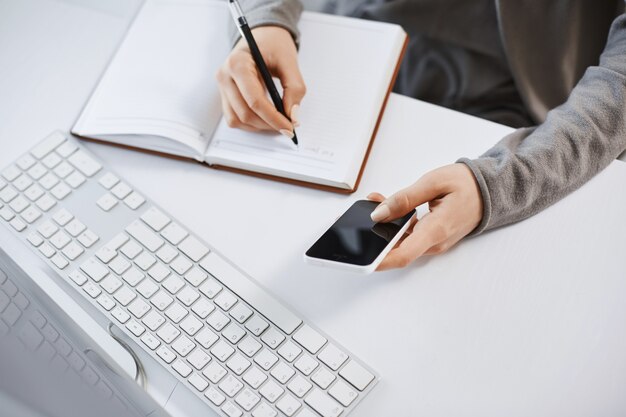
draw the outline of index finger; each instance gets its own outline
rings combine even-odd
[[[292,123],[284,116],[279,112],[267,96],[265,87],[261,82],[255,68],[245,73],[237,73],[232,76],[245,101],[251,110],[276,131],[285,130],[293,131]]]

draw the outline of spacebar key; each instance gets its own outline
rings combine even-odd
[[[253,307],[287,334],[293,333],[303,321],[301,320],[278,302],[263,289],[250,280],[244,275],[220,256],[213,252],[211,252],[200,261],[199,265],[229,288],[232,291],[247,302]]]

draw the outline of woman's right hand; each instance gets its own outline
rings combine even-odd
[[[223,113],[228,126],[251,131],[276,131],[290,138],[293,137],[294,127],[298,127],[298,118],[299,104],[307,91],[298,65],[297,48],[290,32],[279,26],[263,26],[251,30],[271,74],[280,80],[283,90],[283,103],[289,119],[278,112],[270,99],[246,42],[243,38],[238,42],[216,75],[221,93]]]

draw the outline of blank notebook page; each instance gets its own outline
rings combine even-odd
[[[215,74],[230,50],[227,28],[231,18],[222,2],[156,0],[146,2],[101,81],[86,111],[86,120],[79,122],[85,130],[96,132],[100,135],[126,134],[163,136],[181,143],[194,150],[200,158],[206,150],[208,141],[221,116],[219,91],[215,79]],[[127,145],[133,146],[132,140]]]
[[[304,12],[300,23],[301,43],[299,55],[300,66],[307,88],[307,93],[301,105],[300,120],[301,126],[296,129],[300,144],[297,149],[289,139],[280,135],[251,133],[228,127],[222,119],[212,139],[206,157],[208,163],[222,164],[237,168],[251,169],[270,174],[283,175],[300,180],[316,179],[321,183],[344,183],[348,189],[353,186],[368,145],[396,66],[398,53],[404,40],[403,33],[398,27],[376,24],[369,22]]]

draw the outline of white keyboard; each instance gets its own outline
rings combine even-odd
[[[87,299],[181,381],[211,408],[228,417],[250,416],[257,417],[293,416],[302,417],[333,417],[347,415],[376,384],[376,373],[311,324],[307,323],[179,223],[148,200],[129,184],[107,169],[77,141],[56,131],[3,171],[0,180],[0,218],[45,259]]]

